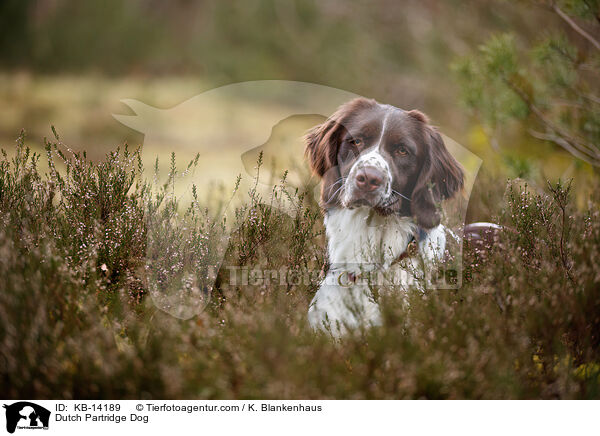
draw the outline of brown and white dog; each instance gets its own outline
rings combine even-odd
[[[324,123],[313,128],[306,136],[308,158],[313,171],[322,179],[321,204],[324,210],[330,269],[310,305],[308,316],[312,328],[326,330],[337,336],[359,325],[376,325],[381,323],[379,308],[367,284],[358,283],[355,278],[368,270],[389,270],[403,255],[412,239],[418,241],[419,252],[424,262],[434,262],[444,256],[446,241],[446,229],[441,225],[440,202],[453,196],[463,189],[464,170],[447,150],[439,133],[430,125],[426,116],[417,110],[406,111],[365,98],[357,98],[343,105]]]

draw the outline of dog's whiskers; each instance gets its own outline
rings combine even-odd
[[[331,184],[331,188],[332,187],[338,184],[339,183],[343,183],[346,179],[347,178],[342,177],[338,179],[333,183]]]
[[[397,203],[400,198],[404,198],[408,201],[412,201],[410,199],[397,191],[392,189],[391,194],[391,195],[388,201],[385,202],[380,206],[385,207],[389,207]]]
[[[330,195],[330,199],[334,198],[338,193],[342,189],[343,189],[346,178],[342,177],[340,178],[330,185],[329,191],[333,190],[333,189],[337,184],[341,184],[340,185],[334,193]]]
[[[338,192],[344,188],[344,184],[342,184],[330,197],[330,198],[334,198],[337,194]]]
[[[398,195],[398,196],[403,198],[409,201],[411,201],[411,199],[409,198],[397,191],[392,189],[392,193]]]

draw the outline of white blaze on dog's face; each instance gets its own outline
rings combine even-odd
[[[462,168],[448,152],[439,133],[429,124],[426,116],[417,111],[405,111],[392,106],[379,104],[373,100],[358,98],[343,105],[324,123],[311,130],[307,136],[307,150],[312,168],[323,180],[321,199],[324,208],[350,208],[368,206],[383,215],[395,213],[404,216],[412,216],[422,228],[436,227],[440,221],[437,203],[452,196],[463,187],[464,176]]]
[[[380,110],[370,114],[372,119],[367,119],[355,127],[355,131],[351,132],[347,131],[342,140],[338,154],[338,164],[340,168],[349,167],[350,171],[342,173],[346,183],[339,187],[343,190],[340,201],[344,207],[352,208],[357,206],[366,205],[376,207],[386,206],[393,200],[392,177],[390,165],[385,157],[385,137],[389,115],[396,108],[386,107],[382,119],[378,117]],[[372,137],[373,132],[378,138]]]

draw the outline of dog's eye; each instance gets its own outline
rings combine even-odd
[[[362,139],[358,138],[351,138],[348,142],[357,147],[361,147],[363,144],[363,143]]]
[[[395,155],[398,156],[404,156],[408,155],[408,151],[405,145],[399,145],[394,151]]]

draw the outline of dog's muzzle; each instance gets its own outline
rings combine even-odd
[[[346,191],[346,203],[349,207],[368,206],[375,206],[379,205],[385,201],[386,196],[389,184],[389,178],[385,170],[372,165],[361,165],[352,172],[348,180],[350,185]]]

